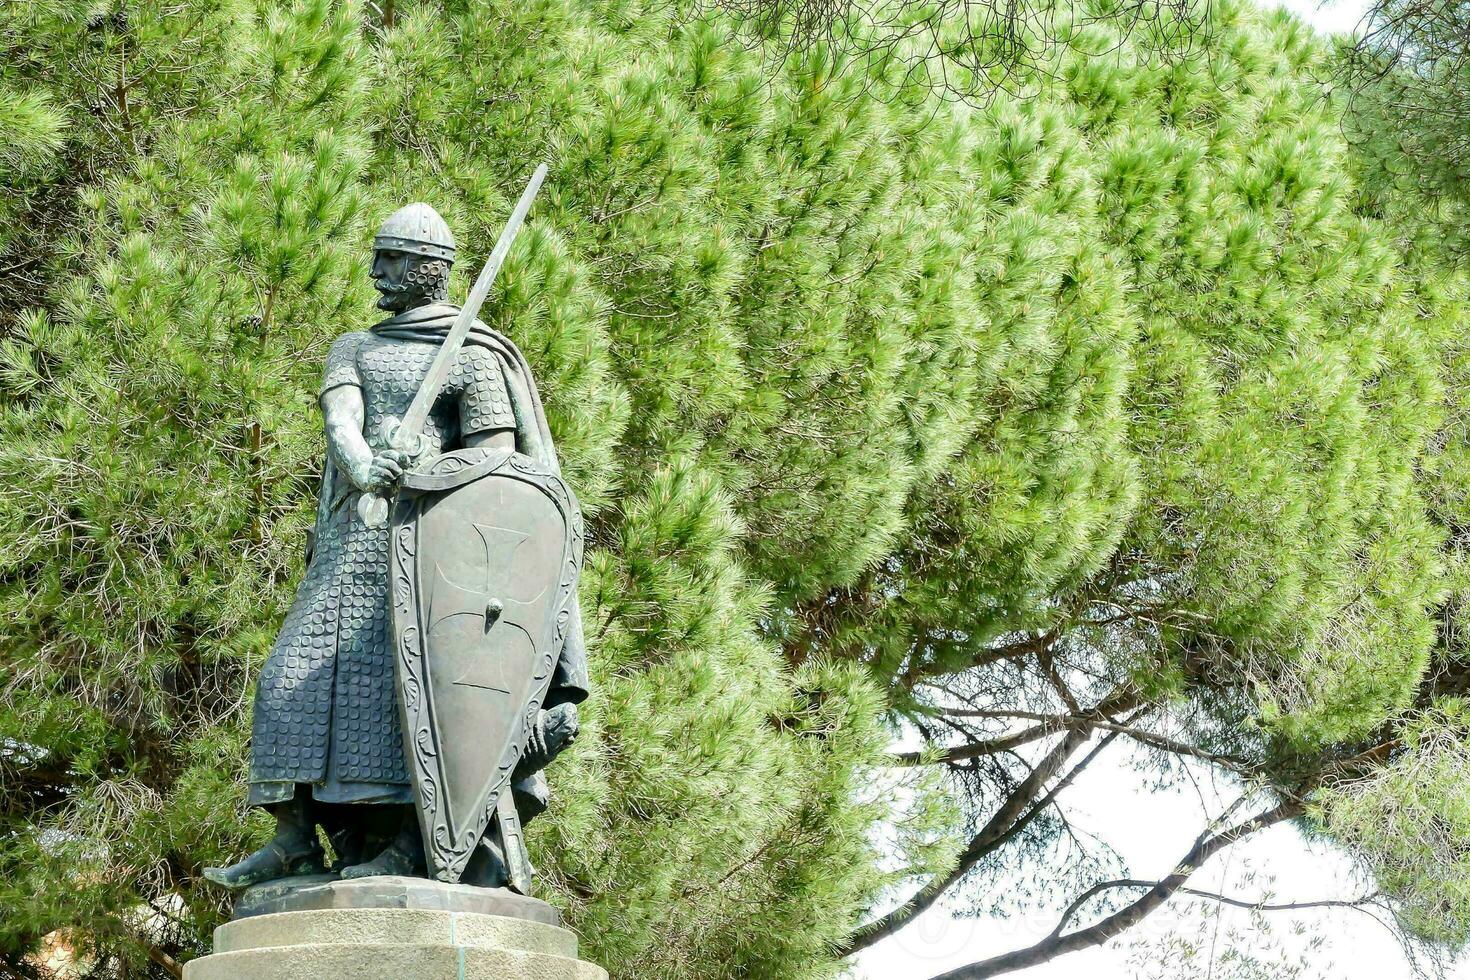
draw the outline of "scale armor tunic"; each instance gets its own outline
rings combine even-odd
[[[260,805],[292,798],[298,783],[312,783],[312,797],[323,802],[410,802],[412,797],[402,741],[392,655],[389,595],[389,526],[369,527],[357,515],[358,490],[330,464],[307,571],[258,682],[253,722],[250,803]],[[386,420],[402,418],[427,374],[440,345],[356,332],[340,337],[330,348],[321,394],[345,384],[360,387],[364,405],[364,436],[375,453],[390,447],[383,430]],[[462,447],[464,435],[516,428],[500,355],[481,346],[466,345],[460,352],[425,426],[429,455]]]

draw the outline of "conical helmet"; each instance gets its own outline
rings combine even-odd
[[[455,257],[455,240],[447,224],[435,209],[426,203],[416,202],[397,210],[384,221],[373,240],[375,249],[388,249],[411,253],[453,262]]]

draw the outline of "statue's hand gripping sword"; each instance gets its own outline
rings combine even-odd
[[[391,447],[414,457],[421,455],[424,449],[423,427],[464,343],[542,183],[547,173],[547,165],[543,163],[537,167],[510,216],[494,248],[401,422],[388,421],[386,429]],[[358,512],[365,524],[377,527],[387,522],[388,497],[365,493],[358,500]]]

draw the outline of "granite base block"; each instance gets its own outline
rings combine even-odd
[[[560,926],[550,905],[521,896],[413,879],[380,878],[341,882],[298,882],[288,895],[264,885],[244,914],[216,929],[214,953],[186,964],[184,980],[505,980],[607,980],[606,970],[578,959],[576,935]],[[465,909],[464,904],[484,908],[488,900],[505,915]],[[261,911],[263,905],[283,902],[294,907],[279,911]],[[387,906],[371,906],[375,895]]]
[[[548,903],[501,888],[487,888],[458,884],[449,884],[418,877],[386,876],[341,880],[334,875],[314,875],[282,879],[246,889],[235,902],[233,918],[237,920],[260,915],[291,911],[364,908],[375,909],[417,909],[475,913],[532,920],[556,926],[562,924],[558,911]]]

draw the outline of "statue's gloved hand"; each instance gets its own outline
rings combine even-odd
[[[386,450],[373,456],[361,473],[353,474],[353,482],[362,492],[381,493],[396,484],[401,478],[408,461],[408,455],[398,450]]]

